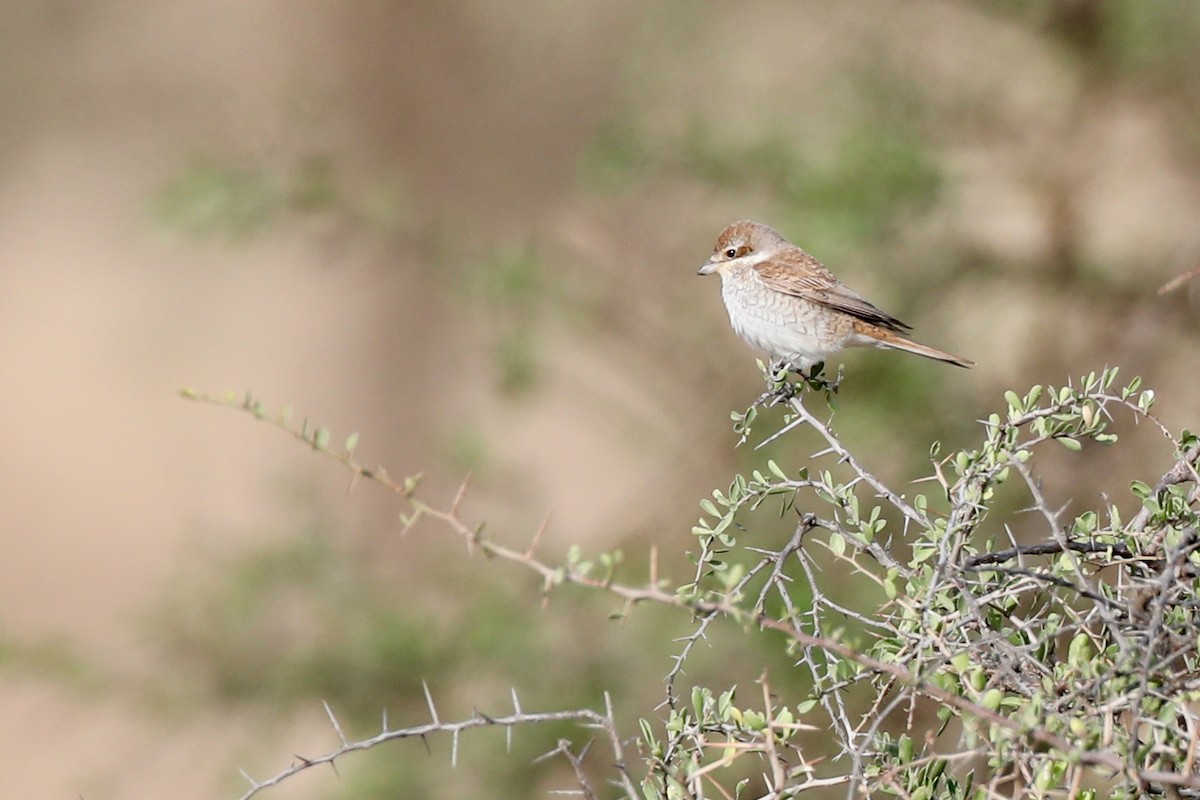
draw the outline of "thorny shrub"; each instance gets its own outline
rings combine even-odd
[[[490,539],[460,516],[461,493],[445,508],[419,500],[416,479],[394,480],[354,459],[358,435],[332,449],[329,432],[271,415],[251,395],[208,398],[184,391],[189,398],[244,408],[340,461],[358,478],[391,487],[408,505],[406,523],[432,516],[476,548],[538,572],[548,591],[569,583],[622,597],[628,607],[647,602],[676,607],[695,621],[667,676],[665,703],[642,718],[639,732],[618,732],[612,710],[556,712],[603,731],[614,758],[585,770],[582,751],[564,742],[557,751],[573,765],[582,796],[598,797],[597,776],[611,784],[608,794],[625,798],[792,797],[804,793],[932,798],[1063,797],[1200,797],[1200,673],[1197,669],[1200,564],[1197,503],[1200,439],[1186,430],[1176,437],[1150,413],[1155,395],[1136,380],[1118,389],[1115,367],[1063,387],[1035,386],[1025,394],[1005,393],[1007,409],[986,418],[981,446],[942,457],[932,449],[929,493],[900,494],[873,475],[809,406],[837,387],[816,374],[797,382],[769,372],[770,391],[746,412],[732,415],[745,442],[765,406],[783,405],[784,424],[770,439],[808,426],[827,446],[803,466],[768,461],[701,502],[704,515],[694,528],[696,571],[679,587],[652,571],[646,583],[621,583],[620,552],[586,559],[574,548],[561,566],[540,559],[534,544],[517,550]],[[1156,481],[1112,489],[1099,507],[1066,519],[1045,495],[1034,468],[1035,453],[1046,445],[1081,450],[1081,442],[1116,443],[1110,424],[1117,413],[1130,415],[1169,442],[1174,464]],[[731,687],[680,687],[687,657],[714,624],[734,625],[785,650],[804,677],[804,692],[787,698],[763,679],[762,692],[747,701]],[[434,724],[391,730],[315,759],[304,759],[268,781],[252,781],[248,796],[306,768],[391,739],[490,724],[511,726],[552,717],[522,712],[514,697],[514,714],[444,724],[429,700]],[[995,500],[1005,481],[1019,481],[1029,509],[1041,517],[1039,538],[1017,540]],[[751,533],[763,513],[791,515],[796,523],[788,542],[772,550]]]

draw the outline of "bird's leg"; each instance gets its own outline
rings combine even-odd
[[[790,374],[795,371],[795,365],[787,359],[781,358],[772,361],[768,368],[768,381],[771,386],[777,386],[786,382]]]
[[[796,392],[796,387],[789,379],[792,372],[798,371],[794,363],[787,359],[782,358],[771,361],[765,370],[765,374],[767,389],[758,399],[755,404],[768,406],[783,402],[794,396]]]

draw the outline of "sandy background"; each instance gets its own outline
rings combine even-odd
[[[429,531],[399,542],[393,505],[367,488],[347,497],[341,473],[273,429],[178,398],[177,388],[252,390],[273,407],[289,404],[339,436],[361,431],[361,450],[396,474],[427,471],[435,498],[475,471],[474,512],[516,539],[551,510],[550,547],[684,546],[698,499],[740,465],[726,415],[760,391],[752,357],[726,329],[716,285],[692,275],[725,222],[753,216],[828,246],[820,255],[848,282],[916,326],[919,338],[978,360],[971,374],[907,360],[898,370],[930,389],[916,407],[886,401],[892,355],[857,353],[846,360],[867,375],[843,400],[848,440],[877,451],[884,474],[908,474],[907,439],[880,436],[911,417],[951,419],[960,444],[1006,389],[1118,364],[1158,387],[1168,424],[1196,425],[1196,291],[1157,297],[1154,289],[1199,261],[1198,74],[1161,55],[1065,36],[1087,24],[1057,21],[1045,6],[1003,15],[971,2],[665,4],[463,0],[451,3],[6,3],[0,41],[0,473],[6,507],[0,561],[0,797],[236,797],[239,762],[269,770],[332,743],[318,710],[218,704],[187,685],[147,615],[206,564],[288,536],[291,507],[320,507],[343,545],[402,583],[458,549]],[[892,218],[885,235],[857,244],[784,213],[769,184],[704,174],[681,148],[697,119],[730,153],[774,135],[823,164],[849,119],[898,94],[888,81],[919,91],[908,119],[942,178],[935,202]],[[173,186],[214,162],[279,187],[313,163],[328,165],[336,199],[310,208],[276,207],[246,235],[195,232],[208,195],[185,196],[182,213],[163,212]],[[627,127],[641,137],[654,170],[621,174],[614,190],[585,178],[599,140]],[[1095,481],[1158,469],[1167,456],[1149,444],[1047,478],[1085,501]],[[540,265],[528,292],[491,284],[488,272],[533,251]],[[320,796],[338,784],[321,774],[266,796]],[[503,351],[511,339],[533,376],[513,379]],[[466,681],[460,706],[488,700]],[[413,582],[397,602],[423,603]],[[1172,21],[1177,38],[1196,30]]]

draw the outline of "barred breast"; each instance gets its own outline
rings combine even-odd
[[[846,332],[839,330],[831,310],[774,290],[762,283],[752,268],[724,271],[722,275],[722,295],[733,329],[748,344],[771,357],[788,359],[801,369],[806,369],[842,348]]]

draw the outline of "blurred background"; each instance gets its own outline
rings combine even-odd
[[[745,408],[763,389],[753,354],[728,330],[717,282],[694,276],[724,224],[747,217],[769,223],[824,261],[849,285],[916,327],[915,338],[979,362],[970,373],[897,353],[851,352],[834,424],[870,467],[899,485],[928,473],[929,443],[969,447],[1004,392],[1116,365],[1158,390],[1162,420],[1175,428],[1197,425],[1197,280],[1160,295],[1157,289],[1200,263],[1200,5],[1159,0],[942,0],[742,3],[543,0],[420,2],[7,2],[0,37],[0,374],[3,380],[0,462],[7,508],[0,561],[0,797],[238,796],[240,765],[260,779],[336,745],[319,703],[327,699],[354,737],[375,734],[384,708],[395,726],[425,722],[424,678],[446,718],[507,710],[510,686],[528,710],[591,705],[614,691],[628,734],[656,704],[686,619],[648,609],[609,623],[612,601],[562,590],[543,608],[538,582],[514,567],[469,556],[446,531],[425,524],[400,537],[396,502],[369,484],[350,492],[337,466],[251,418],[180,400],[178,388],[245,391],[360,441],[358,455],[396,475],[425,472],[427,497],[446,501],[466,474],[474,476],[465,514],[509,544],[523,544],[549,513],[544,555],[623,549],[628,580],[643,580],[649,547],[658,545],[666,573],[683,583],[699,498],[767,457],[735,446],[728,411]],[[449,741],[404,742],[292,781],[268,797],[528,797],[573,784],[560,762],[529,763],[572,729],[518,731],[510,756],[495,731],[464,736],[457,769],[449,769]],[[1154,480],[1169,463],[1169,447],[1146,430],[1115,448],[1056,453],[1041,463],[1050,499],[1089,508],[1103,491],[1128,504],[1128,479]],[[696,654],[687,681],[748,684],[758,674],[738,675],[736,631]],[[769,454],[794,469],[816,448],[798,438],[777,443]]]

